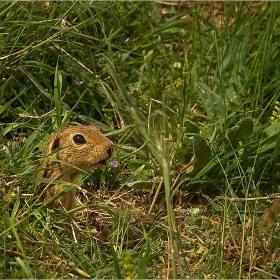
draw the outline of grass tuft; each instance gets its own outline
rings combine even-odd
[[[0,278],[221,278],[279,278],[280,249],[278,203],[280,190],[279,165],[279,69],[280,65],[278,19],[280,15],[280,5],[276,2],[95,2],[0,2],[0,136],[1,140],[0,167],[0,241]],[[117,146],[112,160],[116,163],[84,175],[82,187],[70,183],[66,191],[77,188],[78,200],[73,219],[73,227],[65,223],[65,217],[72,218],[63,211],[47,208],[41,198],[44,189],[50,181],[38,177],[41,152],[48,138],[60,128],[78,124],[96,124]]]

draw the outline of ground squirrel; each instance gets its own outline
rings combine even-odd
[[[41,165],[44,169],[39,176],[46,178],[57,179],[66,182],[76,183],[80,178],[83,172],[92,170],[94,168],[105,164],[106,160],[112,156],[114,145],[109,139],[105,137],[99,129],[93,125],[86,126],[74,126],[63,129],[55,133],[48,141],[42,155],[42,161]],[[75,197],[76,191],[75,188],[55,201],[56,206],[67,211],[75,208]],[[45,200],[47,200],[65,189],[69,186],[59,184],[52,187],[46,191]]]

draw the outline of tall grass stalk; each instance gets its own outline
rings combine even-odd
[[[163,176],[165,189],[165,194],[167,214],[168,226],[168,234],[170,242],[170,252],[171,256],[172,272],[173,278],[176,279],[177,277],[177,267],[178,255],[176,255],[176,248],[174,234],[177,228],[175,219],[174,212],[173,204],[171,200],[171,195],[170,172],[170,166],[171,162],[167,160],[166,148],[161,141],[154,142],[149,135],[147,129],[133,108],[131,108],[132,113],[145,140],[151,152],[156,159],[161,168]],[[159,139],[163,136],[158,135]]]

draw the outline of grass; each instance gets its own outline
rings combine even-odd
[[[1,138],[0,185],[1,189],[0,226],[0,278],[244,278],[276,278],[280,276],[278,204],[279,192],[279,70],[279,31],[280,4],[275,2],[92,2],[0,2],[0,90]],[[46,184],[50,181],[38,177],[40,157],[47,138],[59,128],[79,124],[96,124],[117,145],[113,159],[119,162],[118,167],[108,166],[85,175],[82,186],[68,186],[78,188],[79,201],[75,214],[75,226],[72,231],[63,219],[66,214],[57,209],[47,209],[40,198],[42,190],[38,183]]]

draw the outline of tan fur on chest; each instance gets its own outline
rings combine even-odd
[[[41,166],[46,168],[41,172],[40,176],[45,178],[58,179],[63,182],[76,183],[78,182],[82,175],[83,171],[89,171],[94,168],[105,164],[106,160],[112,156],[114,145],[108,138],[103,135],[99,128],[93,125],[86,126],[74,126],[63,129],[55,133],[48,141],[42,155],[42,161]],[[56,206],[65,210],[68,211],[75,207],[76,190],[73,189],[55,201]],[[55,195],[64,190],[69,186],[60,184],[50,188],[46,193],[45,199],[48,200]]]

